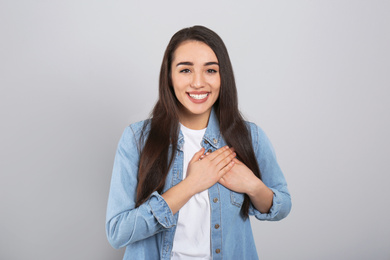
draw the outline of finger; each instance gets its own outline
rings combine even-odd
[[[237,151],[232,147],[229,149],[233,152]],[[237,155],[236,156],[237,158]]]
[[[230,151],[228,146],[225,146],[209,154],[208,157],[211,160],[213,160],[218,156],[224,152],[228,150]]]
[[[231,156],[231,155],[236,153],[232,153],[232,152],[229,148],[227,149],[226,150],[221,152],[220,154],[213,158],[215,159],[211,160],[217,165],[218,164],[227,157]]]
[[[195,162],[199,160],[203,154],[204,152],[204,148],[201,148],[198,152],[194,154],[194,155],[189,163],[190,164]]]
[[[236,155],[236,153],[231,153],[229,154],[225,157],[219,156],[216,160],[217,162],[217,159],[220,159],[217,164],[217,166],[220,170],[221,169],[231,162],[232,160],[233,162],[233,160]]]
[[[222,178],[224,177],[220,178],[218,182],[222,185],[225,186],[226,182],[224,178]]]
[[[241,161],[236,158],[235,158],[232,160],[236,162],[234,163],[243,163]]]
[[[234,161],[232,161],[229,163],[219,171],[219,177],[221,181],[221,178],[233,168],[235,164]],[[224,183],[224,180],[223,181]]]

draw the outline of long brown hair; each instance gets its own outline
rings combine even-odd
[[[141,135],[146,138],[145,144],[141,152],[139,168],[136,207],[145,202],[154,191],[162,192],[168,172],[177,151],[177,143],[179,131],[179,121],[178,117],[179,103],[174,92],[170,75],[171,73],[171,64],[173,57],[175,51],[182,42],[190,40],[202,42],[206,44],[213,50],[216,55],[218,60],[221,80],[221,84],[219,97],[213,106],[218,119],[221,133],[224,139],[229,146],[234,148],[238,158],[249,168],[251,169],[258,178],[262,178],[253,149],[250,134],[242,117],[238,109],[238,104],[237,93],[233,71],[229,56],[226,48],[221,38],[214,31],[202,26],[195,26],[183,29],[174,34],[169,43],[164,54],[160,72],[159,85],[159,98],[152,112],[151,120],[145,124]],[[248,195],[246,194],[241,210],[242,215],[247,218],[250,202]]]

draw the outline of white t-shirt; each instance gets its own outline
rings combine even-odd
[[[172,250],[171,259],[176,260],[187,260],[194,259],[211,260],[210,217],[210,206],[208,189],[193,196],[180,210]],[[180,124],[181,130],[184,137],[183,154],[184,152],[183,165],[183,180],[187,175],[187,171],[188,165],[194,154],[200,150],[202,139],[205,133],[206,129],[198,130],[192,130]]]

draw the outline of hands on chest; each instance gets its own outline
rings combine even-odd
[[[240,193],[244,193],[248,195],[252,203],[260,212],[264,213],[268,213],[272,206],[273,200],[273,194],[272,190],[267,187],[245,164],[240,161],[234,157],[229,164],[228,167],[225,167],[222,175],[218,181],[220,184],[233,191]],[[212,153],[207,153],[201,156],[200,159],[202,161],[213,155],[219,150]],[[235,156],[234,148],[229,149]]]
[[[203,148],[195,154],[189,163],[187,171],[187,177],[181,182],[167,191],[162,195],[168,204],[174,214],[194,195],[209,188],[218,182],[230,190],[241,193],[246,193],[257,210],[263,213],[267,213],[272,205],[273,193],[259,178],[258,179],[248,167],[237,159],[233,148],[229,148],[227,145],[213,152],[204,154],[205,149]]]

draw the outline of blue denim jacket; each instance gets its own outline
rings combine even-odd
[[[179,212],[173,215],[167,203],[158,192],[154,192],[147,201],[137,208],[135,208],[138,169],[140,154],[139,139],[144,122],[138,122],[127,127],[120,140],[115,158],[109,195],[106,222],[106,231],[109,242],[115,248],[126,247],[124,259],[145,259],[149,260],[160,259],[170,259]],[[244,195],[230,190],[217,183],[208,189],[211,209],[211,251],[213,259],[258,259],[249,218],[245,219],[240,215],[240,209],[244,199]],[[250,205],[249,214],[260,220],[279,220],[287,216],[291,208],[291,201],[284,176],[278,164],[271,144],[263,131],[253,123],[247,123],[252,139],[252,143],[262,176],[262,181],[274,192],[273,204],[268,214],[263,214]],[[213,110],[201,145],[204,149],[214,151],[226,144],[220,133],[218,121]],[[168,174],[163,192],[180,182],[183,175],[183,137],[180,131],[178,142],[178,150],[172,166]]]

